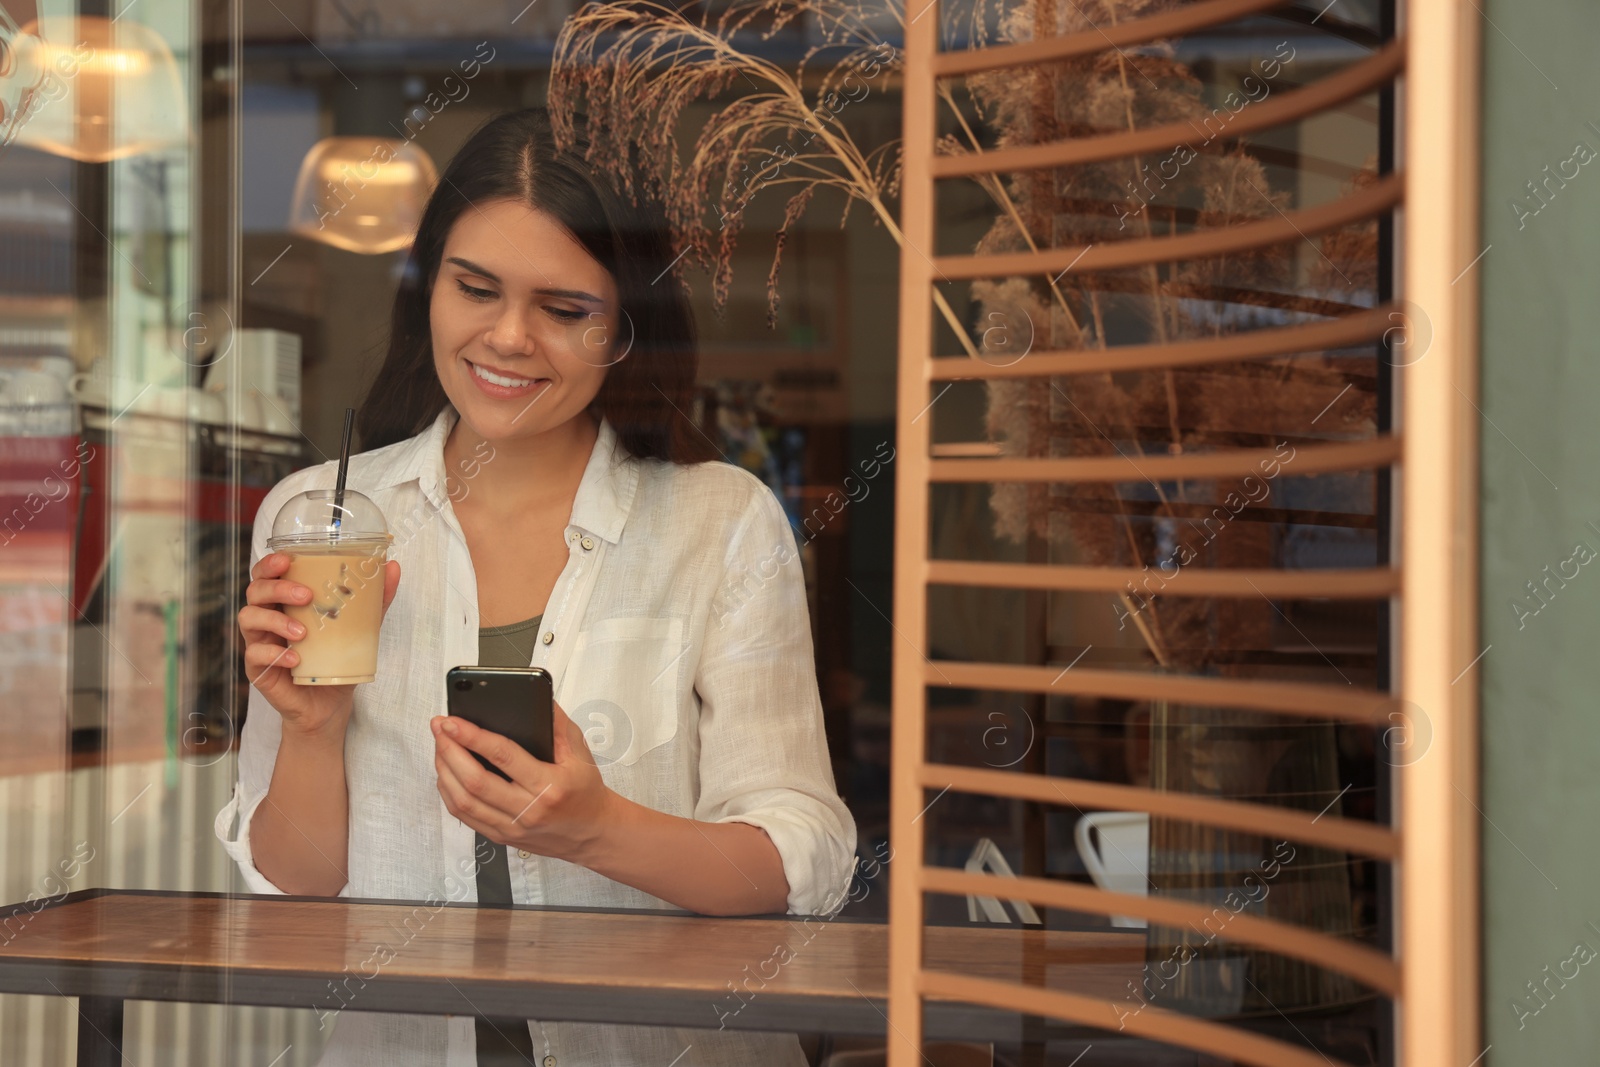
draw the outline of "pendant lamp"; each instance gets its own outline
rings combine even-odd
[[[18,69],[29,73],[33,89],[18,122],[15,142],[77,160],[98,163],[186,144],[190,135],[189,110],[174,54],[157,31],[130,18],[114,21],[98,16],[50,15],[28,22],[16,39]]]
[[[426,152],[412,142],[393,138],[353,136],[336,136],[323,139],[313,146],[301,164],[291,207],[290,227],[293,232],[354,253],[379,254],[401,249],[411,243],[428,198],[439,177],[435,165]]]

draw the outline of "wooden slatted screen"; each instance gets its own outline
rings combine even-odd
[[[1476,654],[1473,428],[1474,280],[1457,274],[1476,256],[1475,16],[1462,5],[1426,0],[1405,4],[1397,37],[1339,72],[1247,108],[1228,136],[1294,123],[1392,84],[1400,94],[1397,170],[1327,203],[1234,225],[1147,238],[992,255],[937,255],[935,181],[1115,159],[1174,147],[1194,135],[1189,123],[962,154],[936,154],[937,80],[1140,45],[1213,27],[1279,6],[1272,0],[1198,0],[1141,20],[1006,46],[939,52],[939,2],[908,15],[906,34],[896,522],[891,894],[890,1067],[918,1065],[926,1000],[945,998],[1100,1028],[1114,1016],[1107,1001],[1080,993],[926,969],[921,950],[925,893],[973,894],[1181,926],[1211,914],[1203,903],[1107,892],[1087,885],[1031,877],[1007,878],[927,866],[921,814],[942,790],[1085,808],[1134,810],[1208,826],[1271,835],[1393,864],[1399,900],[1395,954],[1287,922],[1243,914],[1222,936],[1347,976],[1394,1000],[1401,1063],[1463,1067],[1478,1057],[1476,831],[1468,798],[1476,795],[1473,685],[1454,683]],[[1399,600],[1398,683],[1391,692],[1341,685],[1193,676],[1138,671],[938,661],[927,658],[928,586],[1116,593],[1137,576],[1131,568],[938,561],[929,558],[930,495],[934,484],[965,482],[1081,483],[1235,477],[1255,469],[1262,454],[1246,449],[1138,457],[986,458],[982,448],[936,459],[928,410],[936,383],[1204,366],[1380,342],[1399,324],[1432,340],[1396,374],[1398,431],[1366,439],[1299,448],[1295,474],[1394,469],[1400,566],[1347,570],[1215,569],[1188,574],[1182,596]],[[1401,711],[1427,718],[1430,750],[1398,770],[1396,811],[1389,826],[1256,803],[1029,773],[939,765],[926,760],[929,687],[1161,700],[1387,727]],[[935,281],[1102,271],[1217,256],[1301,240],[1359,221],[1393,215],[1404,302],[1234,336],[1088,350],[1038,351],[1004,366],[969,357],[934,357]],[[1128,1034],[1264,1067],[1330,1067],[1321,1053],[1213,1020],[1150,1006],[1125,1022]]]

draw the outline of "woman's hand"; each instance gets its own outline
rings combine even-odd
[[[285,604],[303,605],[310,602],[312,591],[309,587],[283,578],[289,567],[289,556],[276,552],[263,557],[252,570],[253,580],[246,589],[247,605],[239,611],[238,622],[245,644],[244,655],[247,677],[282,717],[283,729],[311,737],[342,737],[353,705],[354,685],[294,685],[290,670],[300,659],[291,644],[304,638],[306,628],[280,609]],[[395,595],[400,577],[400,563],[391,560],[385,564],[383,606],[385,615]]]
[[[553,703],[553,764],[538,759],[511,740],[458,717],[435,716],[430,724],[436,740],[435,764],[439,791],[450,813],[495,843],[584,865],[609,824],[609,813],[618,798],[603,780],[582,733],[560,706]],[[487,770],[470,753],[479,753],[511,777],[509,783]]]
[[[688,910],[720,915],[783,911],[790,891],[779,851],[762,828],[737,821],[704,823],[650,809],[613,791],[604,782],[580,730],[557,704],[553,706],[553,763],[542,762],[505,737],[452,716],[434,717],[430,724],[436,740],[435,764],[439,791],[450,814],[498,844],[571,862]],[[511,776],[509,783],[487,770],[472,757],[476,751]]]

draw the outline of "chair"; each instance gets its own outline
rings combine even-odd
[[[1007,878],[1015,878],[1015,873],[992,838],[982,837],[978,841],[965,865],[965,870],[970,873],[988,873]],[[1009,923],[1010,919],[1001,901],[993,897],[967,895],[969,922],[980,922],[979,909],[983,911],[985,917],[989,922]],[[1025,924],[1042,924],[1041,920],[1035,908],[1028,901],[1014,899],[1011,903],[1017,914],[1018,920]]]

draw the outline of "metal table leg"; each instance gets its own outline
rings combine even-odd
[[[81,996],[79,1000],[79,1014],[77,1056],[77,1067],[122,1067],[123,1059],[122,1052],[124,1005],[123,999],[97,996]]]

